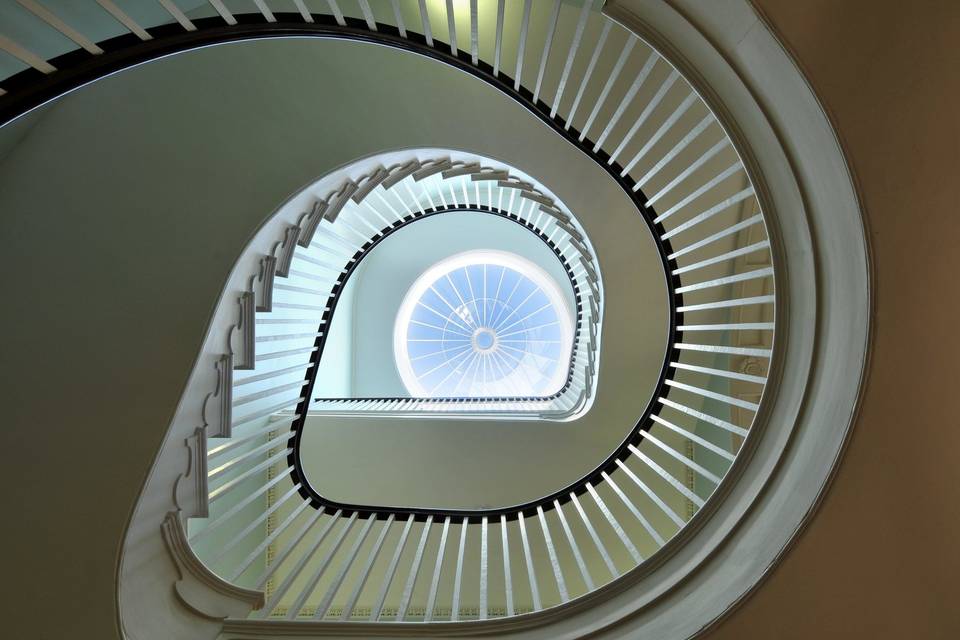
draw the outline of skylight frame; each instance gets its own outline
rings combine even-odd
[[[438,282],[459,271],[480,265],[496,266],[516,272],[519,276],[532,284],[537,290],[530,294],[542,293],[556,320],[559,347],[553,370],[539,386],[521,387],[518,392],[499,394],[468,392],[456,397],[477,398],[499,395],[530,397],[545,397],[561,392],[570,376],[574,343],[574,312],[570,308],[558,283],[542,267],[527,259],[514,253],[491,249],[465,251],[448,257],[434,264],[421,274],[406,293],[397,314],[394,326],[394,359],[399,376],[412,397],[452,397],[448,394],[436,393],[448,388],[449,380],[430,388],[421,383],[425,373],[416,371],[411,357],[410,330],[418,306]],[[466,308],[478,299],[475,295],[470,299],[456,301]],[[502,328],[509,331],[504,336],[521,330],[508,326]],[[474,344],[470,347],[476,353],[483,351]],[[521,329],[525,333],[537,329],[535,327]],[[456,379],[455,366],[450,376]],[[533,353],[524,351],[524,359]],[[427,327],[425,331],[438,331]],[[461,387],[455,384],[454,391]],[[481,383],[488,388],[492,385]],[[523,380],[515,380],[522,385]]]

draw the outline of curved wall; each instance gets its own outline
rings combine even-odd
[[[207,323],[241,248],[278,204],[316,177],[357,158],[387,149],[421,146],[467,148],[537,174],[574,211],[590,208],[607,213],[588,230],[592,238],[617,237],[627,228],[638,237],[650,236],[645,224],[607,174],[519,106],[470,76],[432,61],[380,47],[346,42],[324,42],[321,55],[314,40],[288,40],[213,47],[172,57],[110,77],[75,92],[3,132],[26,132],[0,166],[0,235],[9,240],[5,258],[13,271],[31,275],[11,280],[9,294],[32,310],[27,314],[5,314],[3,331],[14,337],[4,356],[7,388],[21,390],[9,407],[11,425],[4,433],[6,450],[18,453],[2,471],[30,504],[45,495],[42,511],[13,501],[38,548],[21,538],[14,542],[14,575],[25,575],[22,588],[63,602],[62,615],[97,637],[109,637],[115,630],[116,608],[93,608],[73,597],[56,597],[56,585],[90,585],[83,590],[98,603],[115,602],[117,560],[127,521],[168,425],[179,418],[196,425],[200,398],[179,398],[196,356],[223,348],[203,341]],[[202,638],[198,622],[172,602],[173,568],[156,530],[171,505],[168,488],[142,502],[138,515],[149,529],[132,529],[127,538],[147,564],[129,567],[121,602],[133,638],[146,629],[164,629],[165,637]],[[62,381],[57,404],[70,407],[69,415],[46,416],[38,428],[38,407],[50,407],[47,384],[50,362],[58,362]],[[613,330],[630,333],[648,311],[620,299]],[[609,286],[632,287],[636,274],[622,270],[603,274]],[[156,468],[159,486],[171,487],[184,459],[178,454],[175,468]],[[622,406],[614,424],[629,425],[643,407]],[[622,255],[608,254],[609,261],[644,268],[625,246]],[[65,481],[81,478],[84,498],[61,491]],[[329,86],[351,86],[354,90],[330,100]],[[468,125],[493,120],[500,124],[492,132]],[[40,556],[46,563],[21,567],[17,562]],[[609,371],[608,380],[630,380],[622,371]],[[45,474],[35,474],[36,460],[44,460]],[[227,293],[233,296],[239,283],[230,282]],[[66,544],[64,522],[69,522],[70,542]]]
[[[235,256],[210,251],[210,239],[226,232],[239,247],[257,225],[271,199],[263,196],[248,207],[240,197],[232,214],[237,228],[212,231],[211,208],[155,207],[151,199],[171,189],[170,185],[146,187],[126,165],[144,150],[133,143],[117,158],[103,148],[79,146],[77,138],[97,120],[101,104],[77,94],[69,99],[82,113],[70,115],[58,105],[35,127],[19,125],[28,140],[0,165],[0,229],[10,270],[32,274],[30,280],[9,279],[10,294],[31,312],[4,315],[4,389],[18,389],[8,400],[8,423],[2,432],[4,485],[14,488],[7,505],[18,526],[5,532],[11,596],[5,600],[5,629],[20,637],[118,637],[113,599],[118,540],[140,483],[115,480],[144,476],[200,343],[206,316]],[[949,475],[957,431],[939,427],[950,422],[949,407],[938,400],[951,394],[952,376],[917,376],[909,365],[918,355],[948,372],[945,356],[955,349],[950,298],[943,298],[958,258],[941,241],[957,235],[951,206],[958,91],[947,66],[957,15],[916,12],[904,19],[901,3],[849,2],[804,4],[758,0],[785,34],[834,113],[861,182],[874,234],[880,295],[878,345],[861,421],[834,488],[809,530],[763,590],[711,637],[847,637],[861,633],[877,637],[952,637],[957,631],[950,598],[956,557],[956,484]],[[204,142],[219,138],[235,152],[243,147],[235,131],[219,130],[216,114],[200,112],[213,128],[180,122],[194,138],[183,155],[159,142],[153,149],[159,163],[196,189],[204,173]],[[73,180],[73,187],[105,195],[93,212],[51,208],[45,190],[72,186],[59,179],[80,165],[92,182]],[[70,406],[69,416],[36,417],[50,402],[44,387],[50,361],[61,366],[58,406]],[[170,281],[180,286],[175,303],[184,314],[153,316],[157,307],[170,299]],[[58,602],[57,616],[25,616],[37,602]],[[905,94],[889,77],[910,77],[917,59],[927,72],[914,78]],[[887,463],[892,449],[915,474],[891,473]],[[712,27],[738,41],[754,24]],[[190,222],[197,237],[183,238],[168,222]],[[928,270],[924,288],[905,275],[915,273],[918,259]],[[94,220],[112,227],[111,237],[88,234]],[[169,264],[159,245],[177,247],[181,264]],[[290,178],[286,194],[314,174],[305,171]],[[17,200],[8,195],[21,180],[31,196]],[[920,233],[903,211],[924,211]],[[198,190],[208,206],[219,199],[218,190]],[[61,487],[80,477],[83,487],[67,495]],[[889,554],[889,546],[923,549],[913,554]],[[132,225],[127,217],[132,210],[152,214]],[[160,108],[153,119],[159,128],[171,120]],[[105,440],[91,441],[89,430],[109,431]],[[117,194],[117,181],[143,196]],[[905,393],[916,393],[920,404],[899,403]],[[214,169],[212,186],[231,182]],[[223,70],[208,69],[210,82],[217,83]],[[903,164],[909,156],[927,159],[918,165]],[[144,86],[121,94],[150,95]],[[902,438],[904,424],[912,425],[909,441]],[[851,609],[871,612],[869,617],[851,615]],[[36,509],[38,496],[43,496],[47,509]],[[51,331],[65,339],[52,345]],[[903,315],[905,303],[918,313]],[[919,41],[928,44],[916,58]],[[111,211],[109,193],[119,205]]]
[[[835,125],[862,196],[872,253],[875,283],[873,352],[859,416],[835,478],[814,518],[755,593],[704,638],[711,640],[778,637],[786,640],[868,638],[960,638],[956,577],[960,566],[960,486],[955,459],[960,439],[953,404],[943,401],[956,395],[956,368],[960,347],[954,320],[960,313],[960,298],[955,295],[960,253],[956,248],[960,232],[956,178],[960,155],[960,76],[956,72],[956,43],[960,29],[960,6],[950,2],[903,3],[896,0],[751,0],[797,60]]]

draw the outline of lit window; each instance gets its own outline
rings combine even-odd
[[[394,350],[399,373],[409,393],[415,397],[539,397],[551,395],[563,388],[569,371],[573,331],[571,314],[558,285],[541,267],[519,256],[501,251],[483,250],[457,254],[430,267],[414,283],[401,304],[394,330]]]

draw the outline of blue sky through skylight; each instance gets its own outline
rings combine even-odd
[[[432,267],[415,283],[404,302],[396,327],[395,346],[401,377],[412,395],[426,397],[486,397],[551,395],[562,387],[568,371],[572,337],[571,320],[557,285],[542,269],[520,257],[502,252],[482,251],[461,254]]]

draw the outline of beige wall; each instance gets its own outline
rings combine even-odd
[[[757,0],[797,55],[834,117],[861,185],[870,222],[877,276],[876,349],[863,412],[833,487],[807,531],[761,589],[708,638],[943,638],[960,636],[957,592],[960,491],[955,461],[960,444],[953,398],[957,396],[953,364],[960,351],[953,322],[960,313],[956,282],[960,264],[957,184],[960,164],[960,78],[957,74],[960,3],[944,0],[906,11],[907,0]],[[9,421],[0,431],[6,523],[2,537],[7,571],[0,613],[11,638],[117,638],[114,576],[121,532],[160,438],[153,418],[172,413],[184,380],[163,373],[189,370],[203,331],[201,319],[151,325],[153,340],[146,344],[135,330],[110,335],[115,347],[106,352],[95,338],[111,327],[134,327],[158,308],[154,294],[138,293],[111,258],[116,248],[100,238],[87,239],[98,256],[83,273],[67,273],[45,259],[86,231],[83,219],[16,221],[0,212],[0,235],[6,244],[7,304],[34,295],[29,280],[8,275],[29,269],[35,282],[75,279],[78,283],[28,310],[7,311],[0,383]],[[48,345],[17,338],[39,321],[73,345],[74,358],[44,368],[24,369]],[[213,302],[231,258],[212,255],[186,302],[196,307]],[[79,283],[84,277],[110,279],[130,294],[123,309],[108,306],[111,300],[92,297]],[[141,250],[160,265],[159,247],[177,246],[175,232],[158,224]],[[90,429],[119,421],[128,426],[97,446],[124,455],[90,455]],[[43,247],[12,249],[25,231],[49,230]],[[140,396],[146,387],[152,390],[145,402],[117,409],[111,398]],[[243,228],[223,244],[238,247],[248,229]],[[69,420],[83,406],[83,424]],[[18,626],[39,615],[40,626]],[[93,377],[98,384],[64,384]],[[119,215],[112,223],[129,225],[129,217]],[[142,362],[161,362],[163,367],[143,367]],[[171,154],[170,162],[184,162],[182,155]],[[131,198],[130,210],[143,205]]]
[[[957,460],[960,444],[956,404],[960,348],[955,323],[960,311],[960,198],[956,187],[960,181],[960,48],[960,3],[949,0],[910,2],[891,0],[754,0],[798,59],[834,119],[860,185],[869,222],[876,278],[875,348],[862,412],[833,486],[808,529],[763,586],[708,637],[712,640],[759,638],[960,638],[960,550],[960,487]]]

